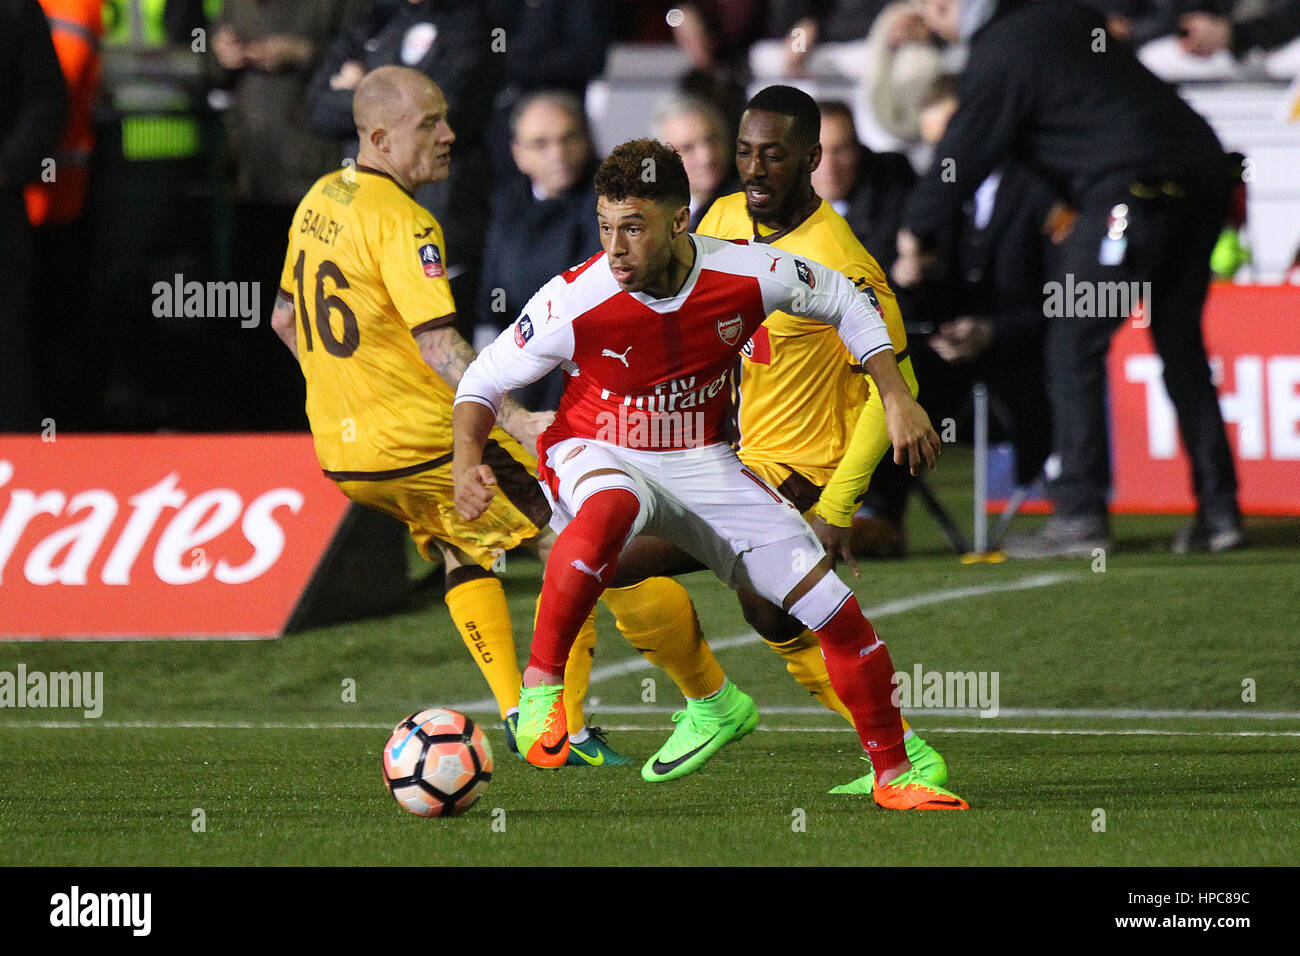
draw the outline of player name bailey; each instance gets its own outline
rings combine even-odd
[[[918,662],[911,673],[904,671],[895,672],[890,681],[896,685],[891,697],[895,706],[907,709],[925,709],[978,710],[980,717],[995,718],[999,712],[1000,672],[951,672],[925,671]]]
[[[97,719],[102,715],[104,699],[103,692],[103,672],[54,672],[28,671],[25,665],[20,663],[16,672],[0,671],[0,708],[81,708],[86,719]]]
[[[73,885],[68,893],[56,893],[51,896],[50,926],[62,928],[93,927],[129,927],[134,936],[148,936],[151,931],[152,894],[147,892],[123,893],[82,893],[77,885]]]
[[[153,285],[153,316],[160,318],[239,318],[241,327],[254,328],[260,324],[261,291],[259,281],[246,282],[184,281],[184,275],[177,273],[171,283],[160,281]]]

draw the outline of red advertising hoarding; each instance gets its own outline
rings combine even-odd
[[[346,498],[320,472],[309,435],[173,436],[132,435],[55,437],[0,435],[0,635],[87,636],[275,636],[282,632],[349,506]]]
[[[1241,507],[1247,514],[1300,515],[1300,286],[1214,286],[1205,311],[1204,333],[1238,474]],[[1192,512],[1194,508],[1188,460],[1179,438],[1174,410],[1162,381],[1162,367],[1147,330],[1127,322],[1116,335],[1108,357],[1114,488],[1112,509],[1121,512]]]

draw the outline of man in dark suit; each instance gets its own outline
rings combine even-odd
[[[527,95],[517,106],[510,119],[511,151],[518,172],[496,190],[477,301],[476,347],[481,348],[513,321],[536,291],[555,274],[580,263],[601,250],[592,184],[596,165],[586,117],[578,98],[568,91],[540,91]],[[557,409],[564,375],[558,370],[514,395],[529,410]]]
[[[822,162],[812,175],[812,183],[818,194],[846,219],[858,239],[888,274],[896,255],[896,236],[907,195],[917,178],[908,158],[898,153],[872,151],[859,141],[851,110],[843,101],[820,102]]]
[[[1091,289],[1138,288],[1191,466],[1198,507],[1196,520],[1174,536],[1173,551],[1223,551],[1243,544],[1235,470],[1202,338],[1201,315],[1208,287],[1210,254],[1224,220],[1229,192],[1227,158],[1210,127],[1171,88],[1145,69],[1124,45],[1108,41],[1102,16],[1074,2],[1025,3],[1020,0],[925,0],[927,25],[946,39],[968,41],[971,53],[959,89],[960,104],[935,152],[940,159],[918,185],[907,208],[899,238],[899,262],[906,274],[924,271],[924,251],[940,227],[999,165],[1011,157],[1040,173],[1079,213],[1062,243],[1053,286]],[[1056,451],[1062,467],[1049,486],[1055,514],[1039,532],[1007,541],[1006,552],[1013,557],[1089,556],[1111,544],[1107,498],[1109,475],[1105,358],[1111,337],[1131,309],[1117,304],[1075,309],[1048,322],[1046,358]]]

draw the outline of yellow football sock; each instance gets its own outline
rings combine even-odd
[[[837,712],[852,724],[852,716],[840,699],[832,686],[816,634],[805,628],[801,634],[792,640],[779,644],[767,640],[768,645],[786,660],[786,668],[804,688],[820,703],[829,710]],[[901,723],[906,734],[911,728],[908,723],[904,718]]]
[[[596,639],[596,612],[595,607],[582,624],[571,648],[564,671],[564,700],[569,734],[576,734],[586,725],[583,704],[589,688],[590,674],[593,662]],[[540,594],[534,612],[534,630],[540,607]]]
[[[686,697],[698,699],[710,696],[721,689],[726,678],[703,636],[693,604],[684,587],[668,577],[653,577],[630,587],[607,589],[600,598],[614,615],[619,629],[631,644],[649,661],[665,670]]]
[[[566,663],[564,678],[564,701],[569,734],[576,734],[585,726],[584,701],[588,691],[596,641],[596,614],[594,606],[592,612],[583,623],[575,640]]]
[[[502,585],[496,577],[472,577],[447,590],[445,598],[452,620],[490,687],[503,719],[509,709],[518,707],[522,676],[518,666],[512,626]]]

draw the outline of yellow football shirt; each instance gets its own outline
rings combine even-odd
[[[746,459],[770,462],[794,468],[819,486],[827,483],[848,446],[855,422],[868,395],[869,379],[857,366],[833,328],[812,320],[775,311],[742,352],[738,415],[741,455]],[[896,355],[901,355],[907,344],[901,314],[882,269],[852,232],[846,221],[824,200],[816,211],[795,229],[768,244],[774,257],[782,253],[805,257],[844,274],[860,289],[874,295],[888,328]],[[696,230],[713,237],[756,241],[774,232],[755,224],[747,212],[744,193],[735,193],[716,200]]]
[[[434,217],[387,175],[361,167],[334,171],[318,180],[300,203],[291,230],[279,292],[295,304],[298,356],[306,381],[306,409],[319,461],[326,474],[335,479],[397,477],[393,472],[415,471],[451,451],[451,409],[455,392],[422,359],[414,334],[453,322],[455,306],[446,274],[444,236]]]

